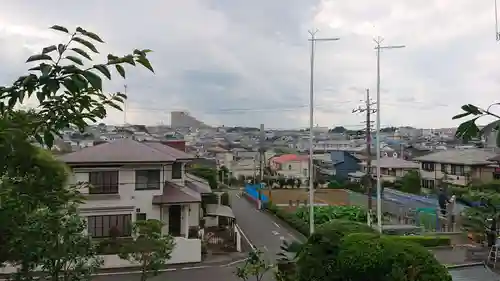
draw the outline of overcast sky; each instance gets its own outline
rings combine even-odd
[[[365,116],[350,113],[365,96],[365,88],[371,88],[375,100],[376,61],[373,38],[379,35],[385,38],[384,44],[395,45],[405,44],[406,48],[383,51],[381,58],[381,125],[410,125],[420,127],[447,127],[457,125],[451,118],[465,102],[485,106],[498,101],[500,86],[500,45],[495,40],[494,1],[446,0],[353,0],[349,1],[275,0],[149,0],[145,1],[117,0],[97,1],[18,0],[2,2],[0,13],[0,83],[7,84],[26,71],[25,59],[48,44],[58,43],[62,38],[47,28],[55,23],[72,28],[79,26],[99,34],[107,43],[100,47],[103,53],[124,54],[136,48],[148,48],[154,50],[150,58],[156,71],[155,76],[142,69],[132,69],[126,82],[117,78],[106,86],[109,91],[119,90],[127,83],[129,96],[127,119],[128,123],[151,124],[169,124],[169,111],[185,110],[210,124],[253,126],[263,123],[272,128],[307,127],[309,120],[309,60],[308,29],[319,28],[318,37],[341,37],[340,41],[318,43],[316,50],[315,102],[316,106],[315,123],[321,126],[347,125],[352,128],[360,127]],[[111,110],[106,122],[123,124],[124,114]]]

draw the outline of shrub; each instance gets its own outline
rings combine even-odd
[[[384,237],[374,233],[343,233],[342,230],[335,229],[326,234],[317,232],[310,237],[303,248],[297,264],[297,280],[302,281],[310,280],[325,281],[358,280],[385,281],[404,281],[408,280],[419,281],[452,281],[445,267],[440,264],[432,254],[417,244],[392,240],[391,237]]]
[[[343,219],[352,221],[363,222],[367,222],[367,212],[363,209],[357,206],[314,206],[314,218],[315,224],[319,225],[329,221],[333,219]],[[299,207],[295,213],[297,217],[303,220],[307,223],[309,222],[309,207]]]
[[[451,277],[448,273],[446,268],[438,262],[432,254],[422,247],[413,243],[404,243],[400,241],[396,241],[388,237],[382,237],[372,234],[353,234],[346,237],[342,240],[332,275],[339,279],[328,279],[331,280],[366,280],[367,275],[371,281],[401,281],[405,280],[440,281],[451,281]]]
[[[451,241],[450,237],[442,236],[429,236],[421,235],[423,236],[416,235],[414,236],[385,236],[389,239],[391,239],[395,241],[399,241],[403,242],[414,243],[424,247],[451,246]]]
[[[292,213],[289,213],[272,204],[273,203],[266,203],[266,208],[280,219],[296,230],[300,233],[306,236],[310,235],[309,234],[309,225],[305,222],[296,216]]]
[[[334,219],[321,225],[317,227],[316,233],[326,236],[330,236],[330,233],[337,232],[343,236],[354,233],[376,233],[376,231],[371,227],[364,223],[349,221],[350,220]]]

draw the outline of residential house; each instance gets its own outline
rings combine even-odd
[[[477,149],[472,149],[458,150],[455,149],[451,150],[446,150],[433,153],[413,159],[420,163],[420,172],[422,179],[422,186],[428,188],[433,188],[439,186],[441,181],[454,185],[463,186],[470,184],[473,180],[477,180],[483,182],[494,180],[495,162],[488,160],[497,156],[493,152]]]
[[[334,175],[336,178],[344,180],[349,178],[349,173],[353,173],[360,170],[360,164],[361,160],[357,158],[352,154],[346,151],[337,150],[339,151],[332,151],[328,154],[325,154],[326,157],[322,159],[321,163],[319,165],[320,172],[324,173],[326,175]]]
[[[307,155],[285,154],[283,155],[277,156],[270,158],[269,163],[271,169],[279,175],[289,178],[295,178],[300,179],[304,181],[308,178],[309,156]]]
[[[230,164],[231,169],[230,171],[233,177],[238,178],[239,178],[243,177],[248,178],[252,177],[257,174],[260,168],[257,159],[254,159],[244,158],[239,160],[233,161],[231,165]]]
[[[376,176],[375,170],[379,165],[381,178],[384,182],[385,181],[393,182],[407,174],[410,171],[419,171],[419,164],[411,161],[404,160],[400,158],[384,157],[380,159],[380,163],[376,160],[372,160],[371,163],[372,175]],[[364,174],[368,172],[367,162],[364,162],[360,165],[362,166],[361,170]]]
[[[132,223],[137,220],[152,219],[157,219],[164,222],[163,233],[169,233],[175,237],[176,246],[169,263],[201,262],[201,241],[198,235],[200,222],[203,217],[201,209],[201,194],[212,192],[207,183],[195,177],[186,175],[185,166],[193,157],[182,151],[158,142],[140,142],[130,139],[120,139],[111,142],[98,145],[60,156],[61,160],[65,162],[72,169],[72,183],[81,183],[81,191],[87,199],[79,208],[80,214],[86,218],[88,226],[88,232],[93,238],[109,237],[111,229],[117,230],[124,237],[130,236]]]

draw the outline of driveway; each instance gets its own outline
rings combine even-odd
[[[277,253],[279,253],[283,240],[292,241],[301,241],[304,237],[294,230],[283,224],[272,215],[264,211],[257,210],[254,204],[250,203],[244,198],[240,196],[238,191],[230,191],[232,209],[235,215],[237,223],[243,232],[244,239],[248,239],[253,246],[264,251],[267,257],[274,262]]]

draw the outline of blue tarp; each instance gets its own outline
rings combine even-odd
[[[258,200],[259,198],[259,194],[258,189],[260,189],[263,187],[259,184],[246,184],[245,188],[245,192],[253,198],[253,199]],[[268,197],[261,193],[261,201],[265,203],[269,201]]]

